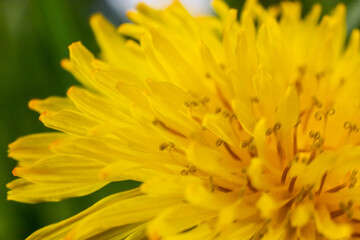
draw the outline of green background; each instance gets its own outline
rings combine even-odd
[[[63,96],[71,85],[77,84],[70,74],[60,68],[59,61],[68,56],[67,46],[73,42],[80,40],[94,53],[98,53],[98,49],[88,23],[89,18],[93,12],[102,12],[108,18],[117,25],[123,21],[102,1],[98,0],[0,0],[0,139],[0,239],[9,240],[23,239],[37,229],[50,223],[56,222],[71,216],[93,204],[104,196],[136,185],[136,183],[114,183],[95,193],[85,197],[71,199],[58,203],[23,204],[10,201],[6,201],[6,183],[14,178],[11,174],[11,170],[15,165],[15,161],[7,158],[7,145],[18,137],[32,133],[48,131],[38,120],[38,114],[31,111],[27,108],[28,101],[33,98],[45,98],[52,95],[58,95]],[[349,6],[348,25],[349,30],[360,25],[360,0],[344,1]],[[324,13],[328,11],[340,1],[334,0],[319,0],[323,5]],[[308,10],[315,1],[309,0],[303,0],[304,11]],[[243,1],[228,0],[230,5],[238,8],[242,6]],[[279,1],[263,0],[265,6]]]

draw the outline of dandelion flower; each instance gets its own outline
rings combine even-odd
[[[250,239],[347,239],[360,237],[360,186],[357,180],[360,168],[360,138],[358,125],[360,120],[360,31],[354,29],[346,45],[345,21],[346,11],[344,5],[338,5],[331,14],[320,19],[321,6],[317,5],[302,19],[300,3],[284,2],[267,10],[254,0],[247,1],[239,18],[236,9],[230,9],[219,0],[212,2],[217,16],[192,17],[177,1],[164,10],[155,10],[143,4],[138,5],[137,10],[127,15],[133,23],[126,23],[116,29],[99,14],[92,16],[90,23],[101,49],[101,54],[97,59],[79,41],[69,46],[70,57],[60,64],[81,82],[82,87],[70,87],[66,97],[50,97],[44,100],[32,100],[29,104],[30,108],[40,113],[40,120],[48,127],[58,132],[35,134],[21,138],[9,145],[9,156],[17,160],[19,165],[12,172],[18,178],[8,184],[8,199],[28,203],[55,201],[89,194],[114,181],[132,180],[142,182],[139,188],[106,197],[88,209],[64,221],[50,225],[33,233],[28,239]]]

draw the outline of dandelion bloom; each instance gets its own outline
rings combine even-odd
[[[300,3],[284,2],[279,6],[265,9],[254,0],[247,1],[239,19],[235,9],[229,9],[222,1],[214,0],[213,5],[218,17],[208,16],[193,17],[176,1],[166,9],[159,11],[142,4],[128,15],[133,23],[124,23],[117,30],[100,15],[95,15],[89,20],[102,51],[98,60],[79,42],[70,45],[70,59],[62,60],[62,66],[71,73],[82,83],[82,87],[72,86],[65,97],[51,97],[44,100],[32,100],[29,104],[30,108],[41,113],[40,120],[48,127],[59,131],[31,135],[19,139],[10,145],[9,156],[19,161],[12,173],[19,178],[8,184],[8,199],[28,203],[55,201],[89,194],[114,181],[133,180],[143,183],[139,188],[109,196],[75,216],[37,231],[28,239],[254,239],[335,239],[360,237],[360,186],[357,180],[360,163],[360,138],[358,126],[360,119],[360,37],[358,29],[353,31],[347,44],[345,26],[346,11],[344,5],[338,5],[329,16],[320,17],[322,8],[317,5],[302,19]]]

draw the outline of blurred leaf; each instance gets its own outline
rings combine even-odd
[[[360,0],[353,0],[355,1],[351,1],[348,5],[348,12],[347,19],[348,29],[348,33],[349,33],[355,28],[359,28],[360,26]]]

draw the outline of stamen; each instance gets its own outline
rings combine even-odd
[[[184,102],[185,107],[189,107],[187,108],[193,107],[197,107],[198,105],[199,104],[195,101],[192,101],[188,102]]]
[[[330,212],[330,214],[331,218],[335,218],[340,216],[344,214],[346,214],[348,218],[352,218],[353,214],[353,211],[352,213],[351,209],[353,205],[353,201],[351,200],[350,199],[346,205],[342,200],[339,204],[339,207],[340,209]]]
[[[249,139],[242,142],[241,147],[244,148],[248,147],[253,141],[253,137],[249,138]]]
[[[311,105],[308,111],[307,112],[306,116],[304,118],[303,130],[304,132],[306,131],[309,120],[310,117],[313,111],[313,110],[315,107],[320,108],[322,107],[322,103],[320,103],[318,99],[314,96],[313,95],[311,99],[312,101]]]
[[[222,113],[223,117],[228,118],[230,115],[230,113],[226,111],[223,111]]]
[[[287,175],[290,169],[290,166],[287,166],[283,171],[281,178],[281,183],[284,184],[286,180]]]
[[[331,116],[335,114],[335,109],[333,108],[329,108],[328,110],[324,112],[325,111],[319,111],[315,113],[315,119],[319,121],[323,119],[324,118],[326,120],[328,116]]]
[[[314,106],[318,107],[316,108],[321,108],[322,107],[322,103],[314,96],[311,96],[313,97],[311,98]]]
[[[351,222],[356,224],[360,224],[360,219],[353,218],[352,220],[351,218]],[[359,234],[359,236],[360,236],[360,235]]]
[[[315,157],[316,157],[316,153],[319,148],[321,148],[324,142],[324,141],[319,132],[318,131],[316,132],[310,131],[309,135],[311,139],[312,138],[313,138],[313,142],[311,148],[311,154],[308,160],[307,164],[310,164]]]
[[[279,123],[275,123],[273,130],[274,132],[278,131],[281,127],[281,124]]]
[[[259,99],[256,97],[252,97],[251,96],[250,101],[254,103],[259,103]]]
[[[351,188],[355,187],[355,186],[357,182],[357,177],[356,177],[358,172],[356,171],[358,170],[353,170],[350,177],[350,181],[349,188]]]
[[[283,164],[283,159],[284,161],[285,155],[284,150],[280,141],[277,141],[277,150],[278,156],[279,158],[281,163]]]
[[[343,184],[336,186],[326,191],[326,193],[333,193],[337,192],[346,187],[346,184]]]
[[[315,119],[319,121],[322,121],[320,120],[324,119],[323,129],[322,132],[324,139],[325,139],[327,123],[328,119],[328,117],[334,115],[335,113],[335,109],[333,108],[329,108],[328,110],[324,112],[325,111],[319,111],[315,113]]]
[[[255,145],[252,141],[248,146],[248,151],[251,157],[256,157],[257,155],[257,150]]]
[[[297,180],[297,177],[293,177],[291,180],[291,181],[288,188],[288,193],[291,194],[293,192],[296,180]]]
[[[325,72],[320,72],[315,75],[315,76],[318,81],[322,79],[320,78],[324,78],[325,76]]]
[[[272,128],[268,128],[266,131],[266,135],[269,136],[272,134],[273,129]]]
[[[223,140],[219,139],[216,141],[216,146],[218,147],[222,145],[224,142]]]
[[[216,186],[213,181],[213,176],[209,176],[210,188],[211,192],[214,192],[216,188]]]
[[[190,165],[188,171],[191,175],[192,174],[196,172],[197,170],[197,169],[194,165]]]
[[[359,129],[357,125],[355,124],[350,123],[352,122],[347,121],[344,123],[344,127],[347,131],[348,129],[347,139],[346,137],[346,142],[347,142],[350,136],[353,132],[356,133],[360,130]]]
[[[227,193],[233,191],[231,190],[220,186],[216,186],[216,190],[220,191],[221,192]]]
[[[198,106],[198,103],[196,101],[192,101],[190,102],[191,106],[196,107]]]
[[[273,127],[266,130],[266,135],[268,136],[272,134],[273,132],[274,134],[281,128],[281,124],[277,122],[278,123],[275,123]]]
[[[352,234],[351,237],[354,238],[360,238],[360,232],[356,232]]]
[[[173,134],[178,136],[180,137],[187,138],[186,136],[179,132],[175,130],[170,128],[167,126],[161,121],[157,119],[156,118],[153,122],[154,125],[157,126],[155,125],[160,125],[162,127],[166,130]]]
[[[291,205],[295,202],[295,198],[297,197],[295,197],[293,198],[287,202],[284,206],[286,208],[291,207]]]
[[[163,151],[168,148],[168,144],[167,143],[163,143],[159,145],[159,150],[162,151]]]
[[[248,176],[247,179],[247,185],[250,190],[254,193],[258,192],[258,190],[254,187],[253,187],[250,179],[249,178]]]
[[[231,156],[234,159],[238,161],[242,161],[242,160],[230,147],[227,143],[220,139],[219,138],[216,142],[216,146],[219,147],[222,145],[224,145],[224,146],[227,151]]]
[[[181,171],[181,175],[186,176],[190,174],[194,174],[197,170],[197,168],[195,166],[191,165],[187,168],[189,169],[184,169]]]
[[[314,186],[315,185],[311,185],[307,187],[307,188],[303,193],[303,198],[300,200],[302,200],[308,195],[309,195],[309,199],[312,200],[313,198],[312,192],[311,192]]]
[[[312,151],[308,160],[307,159],[307,164],[310,164],[314,159],[316,155],[315,151]]]
[[[298,119],[298,120],[294,127],[293,138],[293,154],[296,155],[298,150],[297,141],[297,133],[298,127],[301,122],[301,119]]]
[[[306,70],[306,66],[300,66],[298,67],[299,75],[303,76],[304,75]]]
[[[296,89],[298,94],[301,94],[302,90],[303,92],[302,81],[305,74],[306,67],[305,66],[301,66],[298,68],[299,74],[298,79],[296,79],[295,84]]]
[[[207,105],[205,104],[209,103],[210,100],[209,97],[204,97],[201,101],[200,99],[200,103],[202,103],[203,105]]]
[[[238,119],[235,113],[234,112],[231,116],[231,119],[238,120]]]
[[[248,140],[246,140],[242,142],[241,147],[244,148],[248,148],[248,151],[251,157],[253,157],[257,156],[257,150],[255,144],[253,142],[253,137],[252,137]]]
[[[340,209],[330,212],[331,219],[332,218],[336,218],[344,214],[345,213],[344,210]]]
[[[314,138],[314,142],[316,140],[319,140],[321,135],[320,134],[317,130],[317,132],[310,131],[309,136],[312,138]]]
[[[300,77],[299,80],[298,78],[295,82],[295,87],[298,94],[299,95],[302,93],[303,89]]]
[[[242,161],[242,159],[233,152],[229,145],[225,142],[224,141],[224,145],[229,154],[233,157],[232,158],[238,161]]]
[[[324,186],[327,175],[327,173],[326,171],[322,177],[320,185],[318,191],[315,193],[318,195],[320,195]]]

